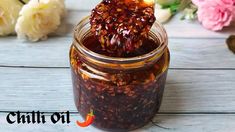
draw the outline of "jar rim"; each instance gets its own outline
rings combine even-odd
[[[165,51],[166,47],[167,49],[168,41],[168,37],[165,29],[161,23],[157,21],[154,23],[152,28],[154,27],[159,29],[162,33],[161,34],[163,38],[163,40],[158,47],[150,52],[139,56],[131,57],[125,57],[127,58],[119,57],[112,57],[100,54],[92,51],[82,44],[83,43],[81,39],[77,39],[79,38],[76,36],[80,36],[78,34],[83,27],[84,25],[89,23],[89,20],[90,16],[87,16],[81,20],[75,27],[74,32],[74,37],[76,41],[75,45],[80,51],[81,52],[85,54],[95,58],[101,61],[107,62],[111,62],[117,64],[124,63],[124,64],[132,62],[136,62],[145,60],[149,59],[158,54],[160,54]],[[155,33],[153,32],[152,32],[153,34]]]

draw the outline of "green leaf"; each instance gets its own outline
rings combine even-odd
[[[186,7],[190,5],[188,4],[191,4],[191,0],[157,0],[157,4],[158,2],[162,7],[163,9],[168,8],[170,8],[172,13],[175,13],[186,8]]]
[[[180,0],[156,0],[156,2],[162,6],[166,7],[170,7],[169,6],[176,3],[180,3]]]
[[[180,4],[173,4],[169,7],[172,13],[176,13],[178,11]]]

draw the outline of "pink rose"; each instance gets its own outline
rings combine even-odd
[[[210,30],[217,31],[222,29],[223,27],[228,26],[230,25],[234,15],[235,9],[234,10],[235,0],[192,0],[194,4],[198,6],[198,10],[197,15],[198,13],[198,18],[199,22],[201,22],[204,27]]]
[[[225,4],[231,5],[235,5],[235,0],[218,0],[216,1],[221,2]]]
[[[213,2],[217,1],[216,2],[225,4],[234,5],[235,5],[235,0],[213,0],[215,1]],[[195,5],[199,6],[203,4],[207,1],[209,0],[192,0]]]
[[[197,6],[199,6],[203,4],[206,0],[192,0],[193,3]]]

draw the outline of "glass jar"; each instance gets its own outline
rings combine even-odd
[[[139,56],[124,58],[111,57],[96,53],[92,51],[83,45],[90,39],[86,39],[90,34],[90,26],[88,16],[78,24],[75,30],[73,43],[70,50],[70,59],[72,75],[75,102],[77,109],[84,119],[91,109],[94,111],[95,119],[93,123],[94,126],[101,129],[110,131],[131,130],[144,126],[153,118],[158,111],[161,103],[166,80],[170,57],[169,51],[167,46],[168,40],[166,32],[160,24],[156,22],[153,26],[149,34],[149,38],[153,40],[152,42],[158,43],[158,47],[148,53]]]

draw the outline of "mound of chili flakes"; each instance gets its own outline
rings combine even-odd
[[[148,32],[149,34],[150,29],[155,21],[154,10],[154,3],[147,3],[146,0],[104,0],[92,10],[91,18],[90,16],[91,31],[98,39],[102,45],[103,49],[111,53],[117,53],[120,55],[124,53],[128,53],[133,51],[139,48],[142,44],[142,40],[148,37]]]

